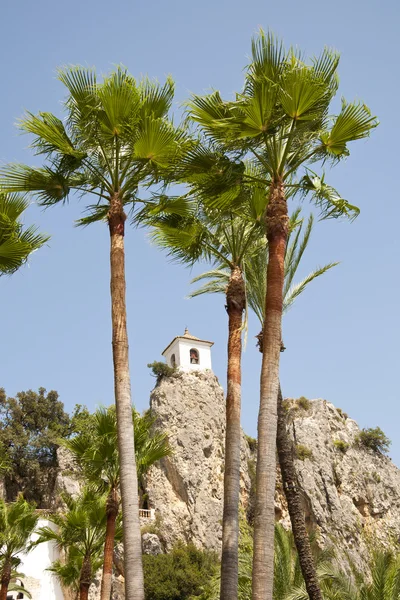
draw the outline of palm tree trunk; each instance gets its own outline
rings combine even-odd
[[[80,586],[79,596],[79,600],[88,600],[89,595],[89,591],[90,585],[89,585],[85,583],[81,583]]]
[[[92,568],[90,556],[85,556],[83,560],[80,576],[79,596],[79,600],[88,600],[89,590],[91,584],[92,576]]]
[[[242,343],[242,315],[245,308],[245,287],[242,273],[239,266],[232,270],[226,296],[229,325],[227,381],[226,416],[225,451],[223,528],[221,572],[221,600],[238,600],[238,553],[239,519],[240,467],[240,453],[241,433],[240,422],[241,400],[241,365]]]
[[[110,600],[112,584],[113,560],[116,523],[119,507],[118,499],[116,490],[112,488],[107,499],[107,508],[106,506],[107,516],[106,533],[104,549],[104,554],[103,569],[101,587],[101,595],[100,600]]]
[[[285,494],[288,505],[294,539],[299,558],[300,566],[310,600],[323,600],[316,572],[308,534],[305,523],[304,511],[302,505],[297,480],[297,476],[294,463],[294,458],[293,445],[287,432],[286,423],[286,418],[281,389],[279,385],[278,407],[277,446],[280,466]]]
[[[7,596],[8,588],[10,583],[11,575],[11,563],[10,563],[6,560],[3,566],[3,569],[1,575],[0,600],[6,600]]]
[[[124,229],[125,215],[123,211],[123,205],[117,193],[110,200],[110,209],[108,218],[111,242],[110,262],[111,266],[112,340],[114,371],[114,377],[120,470],[121,492],[123,520],[123,536],[125,571],[125,595],[128,600],[144,600],[143,570],[142,565],[141,537],[139,517],[138,488],[135,454],[128,352],[128,341],[126,315],[126,299],[124,240]]]
[[[274,532],[275,520],[274,501],[276,478],[277,403],[279,383],[279,372],[284,275],[284,262],[288,228],[288,217],[283,182],[277,180],[271,186],[266,218],[266,224],[269,252],[269,258],[267,270],[267,287],[265,313],[263,332],[263,355],[260,382],[260,406],[258,420],[258,440],[256,474],[256,489],[254,531],[254,545],[252,591],[252,600],[272,600],[273,588],[274,554]]]
[[[315,565],[308,534],[305,524],[304,510],[301,503],[301,499],[297,481],[297,475],[294,460],[294,449],[287,431],[286,424],[286,418],[281,389],[279,384],[278,399],[277,447],[277,448],[282,479],[290,517],[293,535],[299,558],[300,566],[310,600],[323,600],[316,572]],[[258,334],[258,347],[262,353],[262,334]],[[281,352],[283,347],[281,343]]]

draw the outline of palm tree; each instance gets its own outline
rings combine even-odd
[[[47,518],[55,525],[55,529],[49,526],[39,528],[37,532],[39,537],[32,546],[45,542],[54,541],[59,550],[64,550],[66,558],[64,562],[56,561],[51,568],[59,577],[61,584],[69,586],[75,585],[79,587],[79,600],[87,600],[90,586],[97,570],[101,564],[101,557],[105,539],[106,525],[105,497],[97,494],[87,487],[82,493],[80,497],[74,499],[65,494],[61,497],[66,505],[66,512],[54,513]],[[121,538],[121,529],[119,524],[116,534],[117,538]]]
[[[27,208],[29,204],[26,198],[18,194],[9,194],[0,191],[0,275],[12,274],[22,266],[33,252],[41,247],[50,237],[38,233],[36,228],[32,226],[24,229],[20,221],[21,215]]]
[[[27,114],[20,122],[20,128],[33,136],[32,149],[44,158],[44,167],[32,167],[22,164],[10,164],[2,170],[2,181],[6,191],[32,193],[43,207],[52,206],[68,200],[70,193],[74,191],[79,195],[94,195],[95,201],[87,206],[88,215],[79,220],[79,225],[87,225],[101,220],[109,225],[110,243],[112,335],[115,393],[117,412],[119,455],[121,466],[121,492],[124,517],[124,545],[126,569],[126,596],[132,600],[144,600],[140,528],[138,510],[138,488],[133,434],[127,327],[124,242],[126,210],[130,210],[134,219],[134,212],[139,202],[138,189],[159,180],[163,170],[185,146],[183,135],[166,118],[174,95],[174,84],[169,78],[163,86],[146,78],[137,83],[123,68],[118,68],[99,83],[95,71],[77,66],[60,70],[59,79],[66,86],[68,95],[65,104],[66,120],[62,121],[51,113]],[[179,201],[173,203],[174,209],[179,210]]]
[[[75,460],[79,466],[86,481],[93,485],[98,493],[107,497],[105,508],[106,512],[106,532],[104,546],[104,556],[101,589],[101,600],[109,600],[111,592],[114,544],[115,533],[120,504],[119,488],[120,484],[120,470],[117,440],[117,429],[116,412],[114,407],[98,409],[93,415],[94,425],[90,432],[83,432],[69,440],[65,441],[64,445],[71,451]],[[154,419],[149,411],[141,415],[133,409],[132,415],[134,428],[135,450],[138,479],[142,477],[152,464],[171,453],[166,433],[161,433],[154,430]]]
[[[7,596],[7,591],[11,582],[16,576],[15,571],[22,562],[18,555],[29,551],[29,544],[30,538],[36,528],[38,520],[38,516],[35,512],[35,506],[26,502],[22,496],[19,496],[15,502],[11,504],[6,504],[3,499],[0,499],[0,559],[1,577],[0,600],[6,600]]]
[[[213,145],[209,151],[193,149],[188,154],[184,175],[194,191],[217,211],[240,206],[242,186],[258,184],[269,191],[259,209],[257,218],[264,224],[269,250],[265,320],[263,324],[263,355],[260,383],[260,406],[258,422],[258,449],[256,483],[254,567],[253,574],[253,600],[272,600],[275,472],[276,457],[277,408],[284,278],[284,261],[288,232],[288,190],[310,196],[320,208],[323,217],[356,216],[358,211],[325,182],[324,175],[319,176],[309,167],[319,161],[336,163],[349,154],[348,143],[368,136],[377,121],[363,103],[343,103],[338,116],[329,116],[330,104],[338,89],[337,70],[339,59],[337,54],[326,50],[308,66],[293,49],[287,51],[271,36],[261,32],[252,44],[252,61],[247,70],[244,88],[234,101],[223,101],[218,91],[206,96],[193,96],[188,106],[189,117],[196,122]],[[247,157],[253,165],[253,174],[247,175],[241,157]],[[224,161],[212,151],[215,146],[224,153]],[[214,199],[210,199],[210,189],[214,191]]]
[[[64,561],[59,559],[53,562],[51,566],[47,570],[53,573],[57,577],[63,589],[69,589],[74,593],[74,597],[76,600],[81,597],[81,576],[84,558],[82,554],[76,546],[71,546],[65,553]],[[103,561],[101,554],[98,553],[91,557],[91,563],[92,573],[96,573],[101,568]]]
[[[302,571],[309,597],[313,600],[318,600],[322,598],[305,523],[304,512],[302,508],[294,463],[292,445],[286,430],[286,417],[282,402],[281,390],[279,386],[277,441],[277,447],[284,488],[289,510],[294,537]],[[297,284],[293,283],[299,265],[309,241],[313,226],[314,219],[310,214],[303,232],[304,219],[300,218],[300,209],[296,209],[290,217],[288,239],[285,256],[284,271],[285,275],[283,305],[284,313],[291,307],[295,300],[306,288],[312,281],[338,264],[330,263],[313,271]],[[268,248],[262,245],[257,253],[245,256],[244,263],[247,302],[258,318],[262,327],[264,320],[265,299],[266,291],[266,268],[268,261]],[[207,293],[224,293],[230,272],[221,263],[219,268],[206,272],[195,278],[192,282],[207,280],[204,285],[191,294],[192,297]],[[262,352],[262,333],[257,336],[259,348]]]
[[[221,574],[221,600],[236,600],[238,591],[238,548],[239,526],[240,460],[241,429],[240,424],[241,400],[241,369],[243,316],[246,306],[246,293],[243,269],[245,259],[254,256],[260,245],[265,246],[258,224],[249,224],[231,214],[225,219],[216,220],[214,214],[197,205],[191,217],[166,216],[153,218],[151,222],[153,226],[152,237],[158,246],[167,249],[169,256],[181,262],[191,265],[198,260],[204,259],[221,265],[221,269],[212,271],[219,284],[218,274],[224,269],[222,289],[225,299],[225,306],[228,316],[227,377],[225,450]],[[249,207],[254,199],[250,198]]]

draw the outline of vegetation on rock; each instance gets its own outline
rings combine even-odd
[[[379,453],[386,454],[389,450],[391,443],[391,441],[378,426],[377,428],[372,428],[364,429],[357,435],[356,439],[356,443],[363,447]]]
[[[298,459],[303,461],[307,459],[311,459],[313,455],[312,450],[311,450],[306,446],[301,444],[297,444],[296,447],[296,455]]]
[[[344,441],[339,439],[335,439],[333,442],[334,445],[336,449],[337,449],[344,454],[346,453],[350,446],[350,444]]]
[[[177,372],[177,368],[170,366],[166,363],[161,361],[155,361],[152,363],[147,364],[147,367],[151,369],[153,376],[157,378],[158,384],[163,377],[170,377],[174,376]]]

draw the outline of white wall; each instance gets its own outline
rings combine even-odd
[[[212,371],[211,354],[211,349],[209,345],[203,342],[198,342],[194,340],[188,340],[179,338],[164,354],[167,364],[171,366],[171,358],[172,354],[175,354],[176,365],[185,371],[210,369]],[[195,348],[199,353],[199,364],[190,364],[190,349]]]
[[[23,579],[24,587],[28,589],[32,595],[32,600],[64,600],[60,584],[54,575],[46,570],[53,562],[59,558],[59,553],[53,541],[39,545],[31,552],[25,555],[21,555],[22,563],[18,570],[26,576]],[[53,527],[52,523],[46,519],[40,519],[38,523],[38,527],[48,526]],[[32,540],[37,539],[37,535],[33,535]]]

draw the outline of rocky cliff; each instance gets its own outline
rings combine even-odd
[[[387,457],[357,444],[358,425],[327,401],[319,399],[311,401],[286,401],[291,416],[289,430],[301,458],[296,459],[298,480],[309,530],[315,531],[320,545],[333,544],[340,549],[340,558],[345,568],[349,559],[360,569],[365,568],[371,540],[379,540],[388,546],[400,538],[400,471]],[[168,433],[174,453],[152,468],[146,478],[143,494],[144,507],[155,511],[156,519],[144,518],[151,513],[146,511],[143,520],[143,550],[149,554],[169,550],[176,540],[192,541],[199,546],[219,550],[221,539],[225,413],[224,393],[213,372],[197,371],[162,378],[151,394],[150,403],[158,427]],[[255,462],[254,443],[242,435],[241,503],[245,513],[251,514]],[[78,494],[80,485],[74,474],[74,467],[67,452],[59,450],[59,470],[56,480],[54,496],[63,491]],[[289,528],[290,523],[278,469],[275,512],[277,519]],[[116,572],[112,600],[123,600],[123,578]],[[99,599],[99,579],[90,589],[90,600]],[[52,507],[60,505],[55,496]]]
[[[225,406],[224,393],[215,375],[207,371],[197,371],[163,379],[154,389],[150,398],[150,408],[157,417],[156,426],[168,432],[170,443],[174,450],[173,455],[164,459],[156,466],[151,469],[146,479],[146,489],[150,506],[155,509],[163,541],[168,549],[178,539],[193,541],[198,545],[217,550],[220,548],[223,493],[223,469],[225,422]],[[242,440],[242,459],[241,488],[243,504],[247,504],[250,488],[248,465],[251,455],[248,445],[243,435]]]
[[[358,445],[356,439],[359,429],[356,423],[327,401],[318,399],[301,405],[292,400],[290,433],[296,444],[303,447],[302,459],[295,460],[309,530],[316,532],[321,545],[334,543],[360,568],[364,567],[368,554],[368,544],[371,537],[388,544],[400,536],[400,472],[388,457]],[[216,377],[211,372],[184,373],[175,378],[163,378],[151,394],[150,405],[157,418],[157,425],[168,432],[175,453],[150,471],[146,484],[149,505],[155,509],[157,517],[156,527],[167,549],[178,539],[193,541],[199,545],[218,550],[220,546],[223,490],[223,465],[225,420],[224,393]],[[242,436],[241,498],[244,509],[248,511],[251,500],[251,484],[254,456],[247,440]],[[276,517],[287,527],[290,523],[279,474],[276,498]]]

